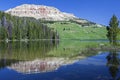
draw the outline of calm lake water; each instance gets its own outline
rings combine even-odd
[[[0,47],[0,80],[120,80],[120,52],[118,51],[88,51],[85,48],[96,45],[100,45],[104,43],[98,42],[90,42],[70,41],[64,41],[60,42],[52,41],[34,41],[32,42],[23,42],[5,43],[1,42]]]

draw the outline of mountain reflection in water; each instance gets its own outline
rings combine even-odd
[[[75,42],[75,44],[69,42],[69,44],[67,44],[67,42],[64,44],[59,44],[59,46],[57,42],[46,41],[36,42],[32,41],[34,42],[21,42],[1,43],[0,46],[0,80],[120,80],[120,51],[114,51],[116,50],[108,51],[100,51],[88,49],[82,50],[90,43],[84,42]]]
[[[24,61],[16,63],[15,63],[8,67],[10,69],[12,69],[20,73],[31,74],[35,73],[48,72],[52,71],[57,70],[60,66],[69,64],[73,63],[73,61],[64,59],[65,58],[45,58],[45,59],[29,61],[26,61],[22,62]]]

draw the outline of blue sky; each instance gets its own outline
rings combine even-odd
[[[118,18],[119,20],[120,18],[120,0],[0,0],[0,10],[4,11],[5,10],[10,9],[8,8],[13,8],[19,5],[24,4],[36,4],[43,5],[52,6],[57,8],[61,10],[62,11],[70,13],[73,13],[75,16],[89,20],[100,24],[108,25],[109,23],[109,21],[112,15],[115,14]]]

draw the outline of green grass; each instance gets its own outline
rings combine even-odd
[[[108,42],[99,42],[89,41],[90,39],[94,40],[93,39],[95,40],[100,39],[107,39],[106,35],[107,33],[106,28],[104,27],[97,27],[93,26],[83,27],[80,25],[75,23],[67,22],[65,24],[60,22],[56,22],[52,24],[48,24],[49,28],[50,27],[59,33],[61,41],[60,44],[56,50],[56,48],[49,52],[48,55],[49,56],[65,57],[69,57],[77,55],[81,53],[82,53],[82,51],[86,50],[87,46],[88,48],[91,47],[100,47],[100,44],[108,45]],[[85,54],[81,54],[84,56],[89,56],[94,54],[83,53]],[[77,40],[69,40],[71,39],[79,39]],[[88,40],[88,42],[86,41],[83,40]],[[96,52],[95,52],[96,54],[98,53]],[[82,40],[84,41],[79,41]]]
[[[7,44],[4,45],[6,45],[5,49],[1,44],[0,49],[1,49],[0,53],[6,53],[12,51],[12,54],[14,54],[10,57],[9,54],[1,54],[0,58],[2,59],[5,56],[3,55],[8,55],[8,58],[10,58],[17,60],[26,60],[26,56],[27,58],[27,60],[31,60],[35,58],[50,57],[71,57],[76,56],[80,54],[83,56],[89,56],[94,55],[93,53],[89,54],[90,53],[84,53],[83,55],[82,51],[86,50],[87,47],[99,47],[100,45],[101,44],[108,45],[108,42],[100,42],[88,41],[72,40],[69,39],[73,39],[82,39],[80,40],[89,39],[107,39],[106,36],[107,31],[106,31],[105,27],[99,27],[95,28],[94,26],[84,27],[82,27],[82,26],[75,23],[66,22],[68,23],[66,24],[61,24],[60,22],[56,22],[52,24],[48,24],[51,28],[55,28],[53,29],[58,32],[60,36],[60,43],[57,47],[44,45],[45,43],[46,45],[46,42],[40,42],[35,44],[35,41],[34,43],[32,42],[29,44],[32,44],[27,47],[26,45],[29,43],[25,44],[23,43],[19,44],[18,46],[18,49],[16,49],[17,47],[14,47],[12,44],[12,50],[9,50],[9,48],[7,48]],[[94,53],[97,54],[97,52]],[[43,45],[41,44],[43,43]],[[20,45],[20,48],[19,46]]]
[[[83,39],[81,40],[86,39],[107,39],[106,36],[106,34],[107,32],[105,27],[96,27],[92,26],[86,27],[82,27],[82,26],[75,23],[67,22],[67,24],[62,24],[59,22],[55,22],[57,23],[49,24],[48,25],[55,30],[57,30],[58,34],[59,32],[60,38],[61,39]]]

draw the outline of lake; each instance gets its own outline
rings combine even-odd
[[[120,80],[120,51],[112,50],[103,50],[105,51],[99,50],[94,50],[88,48],[92,47],[97,47],[98,45],[102,45],[106,44],[106,42],[96,41],[97,42],[91,41],[78,41],[70,40],[72,41],[67,40],[63,41],[52,41],[48,40],[50,41],[41,41],[21,42],[8,42],[10,43],[2,42],[0,44],[0,80]]]

